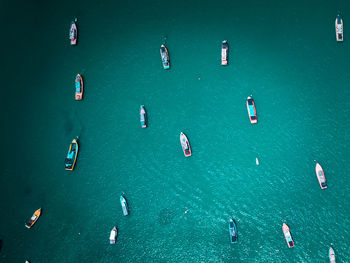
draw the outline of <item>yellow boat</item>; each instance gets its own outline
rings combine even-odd
[[[31,218],[25,223],[25,225],[27,228],[31,228],[36,222],[40,216],[41,214],[41,208],[39,208],[39,209],[35,211]]]
[[[77,139],[73,139],[71,144],[70,144],[66,159],[65,160],[65,169],[68,170],[73,170],[75,165],[78,153],[78,144]]]

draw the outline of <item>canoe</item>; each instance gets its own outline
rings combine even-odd
[[[121,195],[120,198],[120,203],[122,207],[122,209],[124,216],[127,216],[128,214],[128,207],[126,199]]]
[[[167,48],[162,43],[160,50],[161,57],[162,63],[164,69],[169,69],[170,67],[169,54]]]
[[[321,189],[326,189],[327,187],[326,179],[322,168],[319,163],[317,163],[315,169],[316,174],[320,185]]]
[[[249,96],[248,98],[247,96],[247,103],[246,101],[247,107],[247,109],[250,121],[252,124],[255,123],[257,123],[257,118],[255,104],[253,99]]]
[[[110,244],[114,244],[116,243],[116,239],[117,237],[118,231],[116,227],[116,226],[111,230],[110,235],[110,239],[109,237],[110,241]]]
[[[76,78],[75,79],[75,100],[82,100],[83,96],[83,80],[80,74],[77,74]]]
[[[186,136],[182,131],[180,134],[180,140],[181,146],[183,150],[185,157],[187,157],[191,156],[191,148],[188,140]]]
[[[140,120],[141,126],[142,128],[146,128],[147,126],[147,119],[146,112],[144,108],[144,105],[141,105],[140,108]]]
[[[283,231],[283,233],[285,237],[285,239],[289,248],[295,247],[294,246],[294,242],[292,238],[291,234],[289,230],[289,228],[287,224],[283,223],[282,229]]]
[[[28,229],[32,227],[37,221],[41,214],[41,208],[37,209],[29,220],[27,220],[27,223],[26,221],[25,225]]]
[[[228,45],[227,40],[224,40],[222,43],[221,58],[221,65],[225,65],[223,66],[227,65],[228,61],[227,58],[228,60]]]
[[[65,169],[68,170],[73,170],[75,165],[78,153],[78,144],[77,139],[73,139],[71,144],[70,144],[66,159],[65,160]]]
[[[335,29],[336,35],[336,39],[338,42],[342,42],[343,40],[343,21],[341,17],[339,16],[341,15],[337,15],[335,22]]]
[[[329,250],[329,257],[330,263],[336,263],[335,255],[334,251],[332,247],[330,247]]]
[[[77,27],[75,22],[73,21],[72,20],[70,28],[70,32],[69,37],[71,41],[71,45],[76,45],[77,39]]]
[[[237,229],[236,225],[233,219],[231,217],[229,220],[229,225],[230,241],[232,243],[237,243],[238,238]]]

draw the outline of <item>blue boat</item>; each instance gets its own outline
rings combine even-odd
[[[124,216],[127,216],[128,214],[128,206],[125,198],[121,195],[120,197],[120,201],[122,208]]]
[[[146,112],[144,108],[144,105],[141,105],[140,108],[140,120],[141,126],[142,128],[146,128],[147,127],[146,118]]]
[[[237,229],[236,225],[233,219],[231,217],[229,221],[229,225],[230,241],[232,243],[237,243],[238,238]]]

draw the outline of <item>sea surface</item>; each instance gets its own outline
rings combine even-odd
[[[140,1],[23,1],[2,0],[0,4],[1,40],[0,107],[1,112],[0,233],[0,262],[78,262],[328,262],[328,248],[333,246],[338,262],[350,262],[350,141],[349,137],[350,93],[350,2],[345,0],[329,1],[265,1],[257,0],[237,1]],[[70,141],[79,135],[79,154],[75,170],[71,172],[64,169],[64,161]],[[74,101],[74,80],[77,73],[83,75],[85,91],[83,101]],[[252,126],[247,115],[246,99],[250,95],[254,97],[259,122]],[[338,12],[344,20],[344,43],[336,43],[334,21]],[[181,130],[189,137],[193,153],[189,159],[184,157],[179,141]],[[323,166],[329,188],[321,190],[315,174],[315,160]],[[239,237],[237,245],[229,243],[228,222],[230,217],[236,219]],[[170,54],[171,70],[162,70],[159,48],[165,42]],[[68,38],[70,21],[76,17],[79,36],[77,46],[71,46]],[[26,229],[23,224],[39,206],[44,210],[33,229]],[[281,230],[283,222],[288,223],[296,246],[289,250]],[[221,43],[225,38],[229,44],[229,66],[220,66]],[[149,120],[147,129],[140,129],[139,107],[145,105]],[[129,203],[130,215],[124,218],[119,201],[122,192]],[[115,245],[109,245],[109,232],[116,225],[120,232]]]

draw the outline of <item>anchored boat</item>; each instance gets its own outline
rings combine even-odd
[[[228,45],[227,40],[224,40],[222,43],[221,58],[221,65],[225,65],[223,66],[227,65],[228,61],[227,59],[228,57]]]
[[[332,247],[330,247],[329,250],[329,257],[330,263],[336,263],[335,255],[334,251]]]
[[[255,123],[257,123],[257,118],[255,104],[253,99],[249,96],[248,98],[247,96],[247,103],[246,101],[248,114],[249,115],[250,121],[252,124]]]
[[[161,58],[163,66],[164,69],[168,69],[170,68],[169,55],[168,51],[164,44],[162,44],[160,50]]]
[[[289,228],[287,224],[283,223],[282,229],[286,240],[287,244],[289,248],[294,247],[294,242],[292,238],[291,234],[289,230]]]
[[[341,17],[339,16],[341,15],[337,15],[335,22],[335,26],[336,36],[337,41],[339,42],[343,41],[343,21]]]
[[[140,108],[140,120],[141,126],[142,128],[146,128],[147,126],[146,119],[147,115],[146,117],[146,112],[144,108],[144,105],[141,105]]]
[[[229,225],[230,241],[232,243],[237,243],[238,237],[236,225],[233,219],[231,217],[229,220]]]
[[[76,45],[77,39],[77,27],[75,21],[77,20],[73,21],[72,20],[71,24],[69,37],[71,41],[71,45]]]
[[[70,144],[66,159],[65,160],[65,169],[68,170],[73,170],[75,165],[78,153],[78,144],[77,139],[73,139],[71,144]]]
[[[75,100],[82,100],[83,94],[83,80],[80,74],[77,74],[76,78],[75,79]]]
[[[121,195],[120,198],[120,204],[121,204],[124,216],[127,216],[128,214],[128,206],[125,198]]]
[[[25,224],[25,225],[28,229],[32,227],[37,221],[41,214],[41,208],[40,208],[36,210],[32,216]]]
[[[118,232],[116,225],[115,228],[114,226],[112,230],[111,231],[110,236],[109,240],[110,238],[110,244],[115,244],[116,242],[116,240]]]
[[[327,185],[325,176],[322,168],[319,163],[317,163],[315,169],[316,173],[321,189],[323,189],[327,188]]]
[[[180,134],[180,141],[185,157],[187,157],[191,156],[191,150],[189,142],[186,136],[182,131]]]

